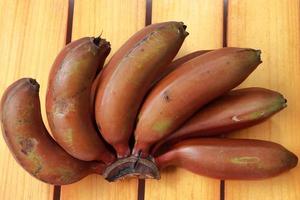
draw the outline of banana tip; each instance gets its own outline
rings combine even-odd
[[[105,45],[109,47],[110,47],[110,42],[106,41],[105,39],[101,38],[102,32],[101,35],[97,37],[93,38],[93,42],[97,47]]]
[[[99,46],[101,39],[101,38],[99,35],[97,38],[96,36],[93,40],[93,43],[98,46]]]
[[[283,106],[284,108],[287,107],[287,100],[288,99],[284,98]]]
[[[40,86],[38,82],[34,79],[30,78],[28,78],[28,81],[30,85],[35,89],[33,90],[39,91]]]
[[[293,168],[297,166],[298,162],[298,158],[294,153],[290,152],[289,151],[290,154],[288,158],[288,163],[291,169],[292,168]]]
[[[279,103],[283,109],[284,108],[287,107],[287,99],[282,95],[280,95],[279,99]]]
[[[261,57],[261,53],[262,53],[260,49],[256,49],[258,50],[255,50],[256,54],[260,61],[261,64],[262,62]]]
[[[183,33],[184,37],[188,36],[189,34],[186,30],[187,26],[183,23],[185,22],[179,22],[179,28],[182,33]]]

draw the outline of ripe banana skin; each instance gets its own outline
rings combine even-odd
[[[286,100],[283,95],[277,92],[263,88],[245,88],[231,91],[207,105],[201,109],[181,127],[169,136],[156,144],[152,151],[155,155],[160,147],[164,147],[183,139],[207,136],[213,136],[238,130],[255,125],[265,120],[286,107]]]
[[[172,62],[162,73],[158,75],[158,78],[154,82],[153,84],[157,83],[160,80],[172,71],[182,64],[196,57],[211,51],[212,50],[198,50],[200,51],[196,51],[181,57]],[[91,91],[91,102],[90,102],[92,110],[94,110],[96,94],[99,87],[99,84],[101,76],[101,71],[97,76],[93,82],[92,88]]]
[[[272,177],[284,172],[296,166],[298,161],[297,156],[280,145],[272,142],[257,140],[245,139],[203,138],[201,139],[192,139],[179,142],[169,149],[169,151],[155,159],[159,168],[164,168],[168,166],[176,166],[184,168],[194,173],[218,179],[226,180],[227,179],[260,179]]]
[[[104,164],[93,162],[85,162],[74,158],[62,149],[52,138],[47,131],[43,123],[40,110],[39,91],[39,85],[34,79],[28,78],[23,78],[12,84],[5,92],[1,101],[1,125],[3,136],[11,152],[18,163],[31,175],[44,182],[57,185],[63,185],[72,183],[78,181],[89,174],[94,173],[101,173],[104,169]]]
[[[188,34],[185,30],[186,26],[181,22],[166,22],[146,27],[131,37],[114,55],[102,72],[97,93],[95,105],[95,112],[97,124],[104,139],[115,148],[119,158],[126,157],[130,154],[130,150],[128,144],[129,139],[133,132],[138,110],[144,97],[156,79],[168,66],[177,53],[185,38]]]
[[[54,137],[59,144],[70,154],[76,158],[87,161],[96,160],[108,163],[113,162],[115,158],[112,153],[107,150],[100,136],[94,127],[90,102],[92,84],[99,69],[103,67],[104,62],[110,51],[110,44],[102,38],[85,37],[73,42],[68,45],[60,52],[55,61],[50,72],[46,100],[46,108],[49,124]]]
[[[95,121],[95,103],[96,93],[99,87],[100,78],[101,78],[102,71],[100,71],[94,80],[92,84],[91,90],[90,101],[90,108],[92,115],[93,119],[94,118],[93,120]]]
[[[175,60],[159,75],[156,82],[157,82],[167,75],[171,72],[173,71],[184,63],[194,58],[204,54],[213,50],[200,50],[198,51],[197,51],[190,53]]]
[[[155,86],[146,99],[140,111],[139,118],[135,132],[135,145],[132,153],[137,156],[141,151],[143,156],[147,156],[149,152],[149,148],[155,143],[169,135],[178,128],[193,115],[196,111],[209,102],[240,84],[261,62],[259,50],[240,48],[223,48],[206,53],[191,60],[183,64],[173,71],[163,79]]]

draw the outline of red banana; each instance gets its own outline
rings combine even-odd
[[[48,89],[46,99],[46,109],[50,127],[54,137],[59,144],[71,155],[79,159],[87,161],[94,160],[102,161],[106,163],[110,163],[114,161],[115,157],[106,148],[100,136],[97,132],[93,124],[90,105],[91,87],[98,71],[103,66],[104,62],[110,51],[110,44],[103,39],[86,37],[73,42],[66,46],[58,55],[52,67],[49,77]]]
[[[168,136],[192,116],[198,110],[204,105],[219,96],[225,93],[238,85],[261,63],[259,50],[240,48],[223,48],[206,53],[191,60],[183,64],[173,71],[158,83],[150,93],[146,99],[139,114],[139,118],[135,132],[135,145],[132,154],[137,155],[141,152],[143,156],[148,156],[149,147],[163,138]]]
[[[40,109],[39,92],[39,85],[34,79],[24,78],[17,81],[7,88],[1,100],[1,127],[4,138],[11,152],[18,163],[31,175],[44,182],[57,185],[69,184],[78,181],[89,174],[94,173],[102,174],[105,168],[104,164],[93,162],[85,162],[74,158],[62,149],[52,138],[47,131],[43,123]]]
[[[153,150],[153,154],[157,153],[159,147],[164,147],[180,140],[188,138],[206,136],[211,136],[226,133],[248,127],[259,123],[270,117],[281,110],[286,107],[286,100],[280,93],[270,90],[262,88],[246,88],[244,89],[240,89],[234,90],[210,103],[201,109],[181,127],[173,133],[154,146]]]
[[[275,176],[296,166],[298,161],[297,156],[280,145],[275,143],[261,140],[241,139],[230,139],[208,138],[204,138],[202,139],[192,139],[183,141],[173,146],[169,151],[155,159],[159,168],[164,168],[168,166],[176,166],[184,168],[194,173],[214,178],[221,179],[261,179]]]
[[[114,147],[119,158],[128,156],[130,152],[128,141],[133,132],[138,110],[144,97],[156,79],[165,69],[176,55],[184,40],[188,34],[185,30],[186,26],[181,22],[165,22],[148,26],[138,32],[129,39],[114,55],[102,72],[97,93],[95,107],[96,121],[101,133],[106,141]]]

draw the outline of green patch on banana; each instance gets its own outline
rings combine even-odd
[[[70,181],[70,180],[74,175],[73,171],[70,169],[69,168],[59,167],[60,168],[56,168],[56,172],[60,175],[60,179],[61,181],[66,183]]]
[[[164,133],[172,124],[172,120],[170,119],[164,119],[162,120],[157,122],[153,125],[152,129],[157,132],[162,133]]]
[[[268,116],[276,112],[282,108],[286,106],[283,100],[281,98],[273,102],[268,106],[262,110],[261,111],[257,111],[252,113],[251,116],[252,119],[258,119],[264,116]]]
[[[262,118],[267,117],[275,113],[285,107],[286,107],[286,100],[283,98],[279,98],[275,100],[267,106],[257,111],[252,112],[241,116],[234,116],[233,119],[234,121],[249,120],[257,120]]]
[[[260,162],[260,159],[257,157],[247,156],[243,156],[241,157],[235,157],[230,159],[230,161],[231,163],[241,165],[256,164]]]
[[[36,176],[37,176],[37,175],[42,169],[42,158],[37,154],[35,150],[33,151],[32,151],[27,154],[27,158],[32,162],[34,166],[33,175]]]
[[[73,140],[73,130],[69,128],[70,129],[67,129],[64,136],[66,143],[71,144],[72,144]]]

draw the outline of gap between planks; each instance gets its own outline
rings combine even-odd
[[[228,0],[223,0],[223,47],[227,47],[227,33],[228,29],[227,31],[228,25]],[[220,180],[220,200],[225,200],[225,180]],[[221,136],[224,137],[224,135]]]
[[[74,11],[74,0],[68,0],[68,14],[67,23],[66,40],[66,45],[71,42],[72,36],[73,19]],[[61,186],[57,185],[54,186],[53,195],[53,200],[60,200],[61,198]]]
[[[146,9],[145,26],[146,26],[150,25],[152,22],[152,0],[147,0],[146,3]],[[138,182],[138,200],[144,200],[145,198],[145,180],[143,179],[139,179]]]

